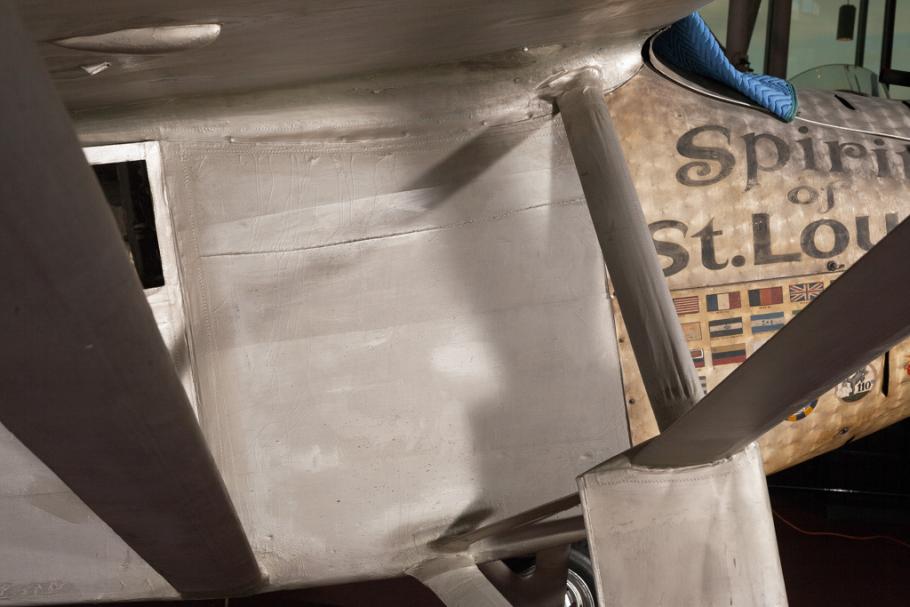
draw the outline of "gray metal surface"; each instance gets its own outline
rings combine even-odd
[[[460,567],[438,571],[412,573],[418,579],[434,592],[441,601],[448,607],[513,607],[475,565],[468,563],[464,563]]]
[[[466,549],[475,543],[489,537],[499,536],[516,528],[532,524],[578,506],[580,499],[576,492],[569,495],[517,514],[511,516],[494,523],[488,524],[466,533],[452,537],[442,538],[436,543],[437,547],[458,551]]]
[[[310,585],[397,575],[439,554],[434,541],[571,493],[577,473],[629,446],[614,329],[602,258],[560,121],[549,116],[499,127],[478,126],[467,132],[344,141],[299,139],[228,142],[234,128],[289,133],[297,126],[280,113],[203,123],[203,128],[170,123],[161,146],[167,198],[172,213],[198,389],[200,422],[271,588]],[[159,585],[146,586],[143,578],[118,578],[122,558],[94,562],[93,570],[56,568],[41,550],[54,539],[23,479],[21,493],[0,503],[2,520],[26,523],[34,540],[0,546],[0,558],[30,562],[9,581],[61,580],[68,589],[30,602],[63,602],[90,595],[111,598],[166,594]],[[105,531],[81,523],[66,549],[83,555]],[[342,104],[321,117],[339,126],[363,117]],[[40,464],[10,445],[25,469],[40,477]],[[407,110],[417,126],[419,99],[408,97]],[[6,487],[13,470],[0,469],[0,487]],[[137,123],[126,119],[116,127],[125,132]]]
[[[574,159],[601,248],[637,359],[657,422],[661,429],[667,428],[704,396],[655,250],[650,232],[618,138],[603,98],[603,83],[597,70],[587,69],[565,76],[569,80],[556,86],[556,103],[562,115]]]
[[[597,584],[599,606],[652,607],[657,605],[669,607],[787,607],[787,598],[759,447],[752,445],[729,458],[700,466],[665,469],[649,469],[635,465],[635,449],[607,461],[581,476],[579,482]]]
[[[470,554],[477,563],[484,563],[517,555],[533,554],[543,550],[567,545],[586,540],[586,531],[583,516],[577,516],[525,526],[480,541],[471,547]]]
[[[816,397],[890,347],[910,334],[910,317],[907,313],[907,302],[910,297],[910,267],[905,262],[910,256],[910,221],[904,221],[857,262],[843,275],[687,414],[636,453],[632,461],[643,466],[678,466],[708,463],[728,456],[755,440],[806,402]]]
[[[508,62],[383,75],[304,89],[124,107],[80,115],[80,136],[94,143],[160,138],[167,201],[171,209],[203,430],[272,589],[397,575],[439,555],[435,541],[571,492],[576,474],[629,446],[613,322],[601,257],[561,125],[532,91],[552,68],[600,60],[619,84],[639,69],[639,32],[596,54],[582,47],[528,50],[535,62],[520,69]],[[8,580],[23,588],[41,580],[59,580],[54,595],[19,595],[12,602],[52,602],[168,596],[162,581],[146,577],[139,558],[88,558],[98,546],[117,546],[115,534],[81,522],[66,548],[93,563],[91,568],[60,567],[42,551],[60,527],[45,523],[29,484],[38,477],[54,477],[19,444],[5,445],[21,464],[16,470],[0,470],[0,488],[12,477],[22,489],[0,504],[0,518],[29,526],[28,540],[0,546],[0,560],[29,562],[10,571]]]
[[[629,445],[611,314],[600,255],[559,123],[524,131],[487,133],[457,157],[462,173],[431,170],[470,141],[448,140],[396,149],[330,148],[317,152],[302,146],[164,145],[169,191],[185,266],[187,307],[200,390],[200,417],[258,557],[273,583],[287,586],[395,575],[436,553],[431,543],[448,531],[503,517],[572,491],[574,475]],[[0,503],[2,521],[26,524],[19,542],[0,545],[2,558],[27,562],[29,567],[3,570],[16,585],[51,579],[67,585],[52,596],[29,596],[31,602],[69,601],[76,597],[161,595],[165,591],[138,578],[118,577],[123,555],[86,568],[58,568],[43,548],[67,536],[67,551],[86,555],[108,530],[80,522],[73,538],[60,531],[29,489],[32,478],[23,480],[22,492]],[[34,479],[53,475],[10,446],[17,468],[4,470],[3,481],[35,468]],[[271,233],[275,221],[286,226],[282,233]]]
[[[255,547],[274,584],[283,585],[394,575],[436,554],[432,541],[570,493],[574,476],[604,456],[629,446],[615,341],[601,257],[560,123],[547,119],[451,138],[323,144],[164,143],[164,157],[183,265],[199,384],[201,422]]]
[[[682,17],[704,4],[706,0],[650,0],[642,3],[623,0],[580,0],[569,4],[555,0],[513,0],[494,2],[483,0],[319,0],[304,2],[293,0],[130,0],[97,0],[90,2],[47,0],[15,0],[34,39],[41,42],[41,51],[69,108],[76,109],[132,103],[139,100],[244,91],[362,76],[367,80],[378,72],[467,60],[511,50],[512,54],[495,60],[505,69],[525,62],[521,49],[568,43],[608,41],[620,35],[653,31]],[[49,41],[139,27],[222,23],[221,37],[208,47],[166,55],[129,55],[94,53],[61,48]],[[96,76],[89,76],[80,66],[109,61],[113,66]],[[486,61],[474,64],[474,69],[485,69]]]
[[[0,5],[0,69],[5,93],[0,98],[0,153],[5,171],[0,187],[0,304],[4,317],[0,411],[0,421],[113,530],[181,593],[219,595],[250,590],[260,582],[260,571],[203,437],[104,198],[79,146],[67,116],[29,40],[6,2]],[[3,600],[16,602],[63,592],[68,582],[44,578],[40,570],[57,570],[57,560],[66,559],[66,545],[46,551],[45,562],[30,562],[39,546],[10,546],[5,538],[0,560]],[[47,512],[81,514],[79,507],[63,500]],[[30,580],[9,579],[31,563]],[[36,485],[25,495],[41,508]],[[22,597],[9,589],[18,585],[25,589]],[[11,520],[2,514],[4,534]],[[70,582],[70,593],[81,590]]]
[[[803,89],[798,92],[799,109],[797,121],[836,126],[863,132],[877,133],[887,136],[897,136],[910,140],[910,107],[903,101],[869,97],[850,93]]]

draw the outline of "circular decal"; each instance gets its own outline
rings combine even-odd
[[[796,422],[803,419],[813,412],[817,404],[817,399],[811,401],[806,404],[794,414],[789,416],[787,420],[791,422]]]
[[[862,369],[858,370],[843,380],[836,386],[835,391],[836,396],[843,401],[848,402],[854,402],[860,400],[865,396],[873,389],[876,377],[875,372],[871,366],[867,366]]]

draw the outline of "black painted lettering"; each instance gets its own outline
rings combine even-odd
[[[856,226],[856,233],[857,245],[864,250],[867,251],[871,249],[872,245],[870,238],[869,217],[867,216],[857,216],[855,220]]]
[[[729,129],[718,125],[706,125],[691,129],[680,137],[676,146],[677,152],[687,158],[693,158],[699,161],[686,163],[677,170],[676,177],[678,182],[687,186],[704,186],[716,183],[730,175],[736,162],[734,155],[729,151],[721,147],[712,147],[696,144],[694,140],[700,134],[704,132],[717,132],[724,136],[725,140],[729,144],[730,138]],[[717,174],[712,175],[712,166],[708,161],[717,162]]]
[[[825,213],[833,209],[836,203],[835,198],[835,194],[836,188],[846,185],[850,185],[848,181],[838,180],[827,185],[825,189],[827,206],[820,211]]]
[[[888,157],[889,150],[887,148],[879,147],[872,150],[876,159],[877,173],[878,177],[886,178],[892,176],[891,166]],[[885,142],[881,139],[875,139],[874,142],[877,146],[883,146]]]
[[[856,216],[856,232],[857,243],[859,247],[866,251],[870,250],[874,244],[870,235],[870,225],[869,216]],[[892,212],[885,215],[885,235],[898,226],[898,217],[897,213]]]
[[[686,267],[689,261],[689,253],[685,248],[677,243],[659,240],[653,237],[657,232],[666,229],[675,229],[680,231],[684,237],[688,230],[688,226],[684,223],[673,220],[659,220],[648,225],[651,233],[653,242],[658,255],[665,257],[670,258],[670,264],[662,270],[665,276],[670,276],[677,273]]]
[[[818,170],[815,157],[814,143],[811,138],[804,138],[796,141],[796,143],[802,148],[804,167],[805,170]]]
[[[794,204],[803,205],[809,205],[817,201],[819,193],[816,189],[810,186],[801,185],[794,188],[789,191],[787,197],[788,201]]]
[[[851,142],[843,143],[836,141],[825,141],[828,148],[831,167],[831,172],[845,172],[843,157],[854,158],[854,159],[866,156],[867,152],[866,148],[859,144]]]
[[[875,243],[873,243],[870,234],[870,223],[869,216],[857,216],[855,220],[856,222],[856,233],[857,245],[861,248],[866,251],[870,250]],[[897,213],[887,213],[885,216],[885,235],[898,226],[898,217]]]
[[[764,213],[752,214],[752,223],[755,264],[760,265],[775,263],[800,261],[802,255],[798,252],[776,254],[772,251],[770,221],[770,216]]]
[[[747,180],[746,191],[759,184],[758,177],[759,170],[767,172],[778,170],[787,164],[790,156],[790,147],[783,139],[768,133],[748,133],[741,138],[745,141],[747,173]],[[773,143],[775,154],[774,162],[770,164],[758,164],[758,143],[761,139]]]
[[[711,270],[717,270],[725,268],[728,264],[726,260],[721,263],[716,260],[716,256],[714,240],[715,236],[723,234],[723,230],[713,230],[713,217],[702,230],[692,236],[699,238],[701,242],[701,260],[704,267]]]
[[[800,241],[802,250],[811,257],[821,259],[830,258],[842,253],[849,244],[849,234],[846,227],[838,221],[830,219],[822,219],[813,222],[806,226],[801,234]],[[819,249],[815,240],[819,229],[823,227],[827,227],[832,231],[834,238],[834,242],[830,249],[826,251]]]

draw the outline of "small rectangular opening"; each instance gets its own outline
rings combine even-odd
[[[881,387],[881,391],[884,396],[887,397],[889,392],[890,370],[890,351],[886,351],[884,354],[883,371],[883,377]]]
[[[126,248],[144,288],[146,289],[160,287],[165,284],[154,214],[153,203],[145,161],[127,161],[115,163],[94,165],[93,168],[118,225]]]

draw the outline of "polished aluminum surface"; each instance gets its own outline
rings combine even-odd
[[[706,0],[583,0],[567,3],[556,0],[510,0],[494,2],[483,0],[312,0],[304,3],[296,0],[130,0],[97,0],[90,2],[47,0],[15,0],[69,108],[76,109],[131,103],[146,99],[207,95],[301,85],[360,76],[361,86],[370,87],[369,80],[376,73],[463,61],[466,69],[499,71],[502,75],[527,61],[521,49],[570,43],[608,44],[610,40],[637,32],[647,34],[682,17],[705,4]],[[192,24],[222,24],[219,40],[206,47],[168,55],[104,54],[61,48],[50,41],[134,28]],[[100,78],[89,78],[78,66],[107,59],[114,65]]]

